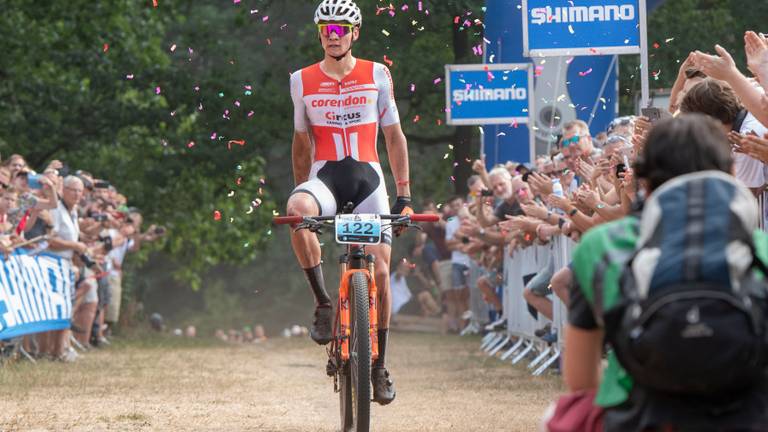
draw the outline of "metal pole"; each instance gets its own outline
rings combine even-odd
[[[649,107],[650,98],[649,81],[648,47],[647,17],[646,0],[639,0],[640,24],[641,66],[641,107],[645,108]]]

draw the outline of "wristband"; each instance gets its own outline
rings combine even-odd
[[[572,217],[576,215],[579,211],[577,208],[575,208],[568,213],[569,217]]]

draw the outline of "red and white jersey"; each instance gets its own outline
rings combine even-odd
[[[357,59],[353,70],[339,82],[324,73],[318,63],[293,73],[290,79],[291,94],[294,105],[294,126],[296,132],[306,132],[310,130],[314,143],[314,161],[338,161],[348,157],[363,162],[379,162],[376,147],[379,125],[388,126],[399,123],[399,114],[395,103],[392,79],[388,68],[381,64],[365,60]]]

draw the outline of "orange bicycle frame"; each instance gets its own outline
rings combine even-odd
[[[371,353],[374,360],[378,358],[378,338],[377,334],[378,326],[377,299],[377,289],[374,278],[372,276],[373,264],[370,264],[368,269],[354,269],[346,270],[346,265],[342,265],[342,274],[339,292],[339,302],[338,307],[340,323],[341,357],[344,361],[349,360],[349,342],[351,333],[350,312],[350,285],[353,274],[358,273],[363,273],[368,281],[369,311],[369,319],[370,325],[369,332],[369,336],[371,340]]]

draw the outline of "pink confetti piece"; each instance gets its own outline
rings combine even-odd
[[[406,4],[404,4],[401,8],[402,11],[407,11],[409,8],[410,7]]]
[[[410,90],[411,92],[415,92],[416,88],[416,85],[413,83],[411,83],[410,86]]]
[[[589,75],[593,70],[594,69],[590,68],[588,70],[581,72],[579,72],[579,76],[583,77]]]
[[[222,216],[220,211],[216,210],[215,209],[213,216],[214,220],[217,221],[221,220],[221,218]]]
[[[269,20],[269,16],[265,16],[262,18],[262,22],[265,22]]]
[[[199,86],[195,86],[194,88],[195,92],[199,92],[200,88]]]
[[[234,103],[235,106],[240,107],[241,104],[239,100],[238,102],[237,99]]]
[[[158,6],[158,1],[156,0],[152,0],[153,6],[155,8],[159,7]]]
[[[109,49],[109,44],[105,43],[103,45],[103,52],[106,53]]]
[[[215,140],[217,136],[217,133],[215,132],[213,132],[210,137],[211,140]]]
[[[233,0],[234,5],[235,4],[238,4],[242,1],[240,0]]]
[[[424,2],[420,1],[418,3],[418,10],[420,13],[423,9],[423,3]]]
[[[155,93],[158,95],[161,94],[161,87],[159,86],[158,85],[155,89]]]
[[[247,116],[248,117],[250,118],[251,117],[256,113],[254,111],[250,111]]]
[[[190,148],[194,147],[195,146],[195,142],[194,141],[190,141],[189,143],[188,141],[187,147]]]
[[[438,78],[440,77],[436,78],[433,82],[434,86],[435,85],[439,84],[442,80],[442,78]]]
[[[416,115],[413,120],[413,123],[417,123],[420,119],[420,116],[418,115]]]
[[[173,52],[176,50],[177,46],[178,45],[174,44],[170,47],[170,51]]]
[[[126,79],[130,80],[134,79],[134,75],[132,74],[127,74],[126,77]]]
[[[456,181],[455,176],[450,176],[450,178],[451,182],[455,182]]]
[[[391,68],[394,62],[392,60],[388,59],[387,55],[384,55],[383,58],[384,62]]]
[[[231,146],[234,144],[235,145],[240,145],[241,147],[245,145],[247,141],[243,140],[229,140],[227,146],[228,150],[231,150]]]

